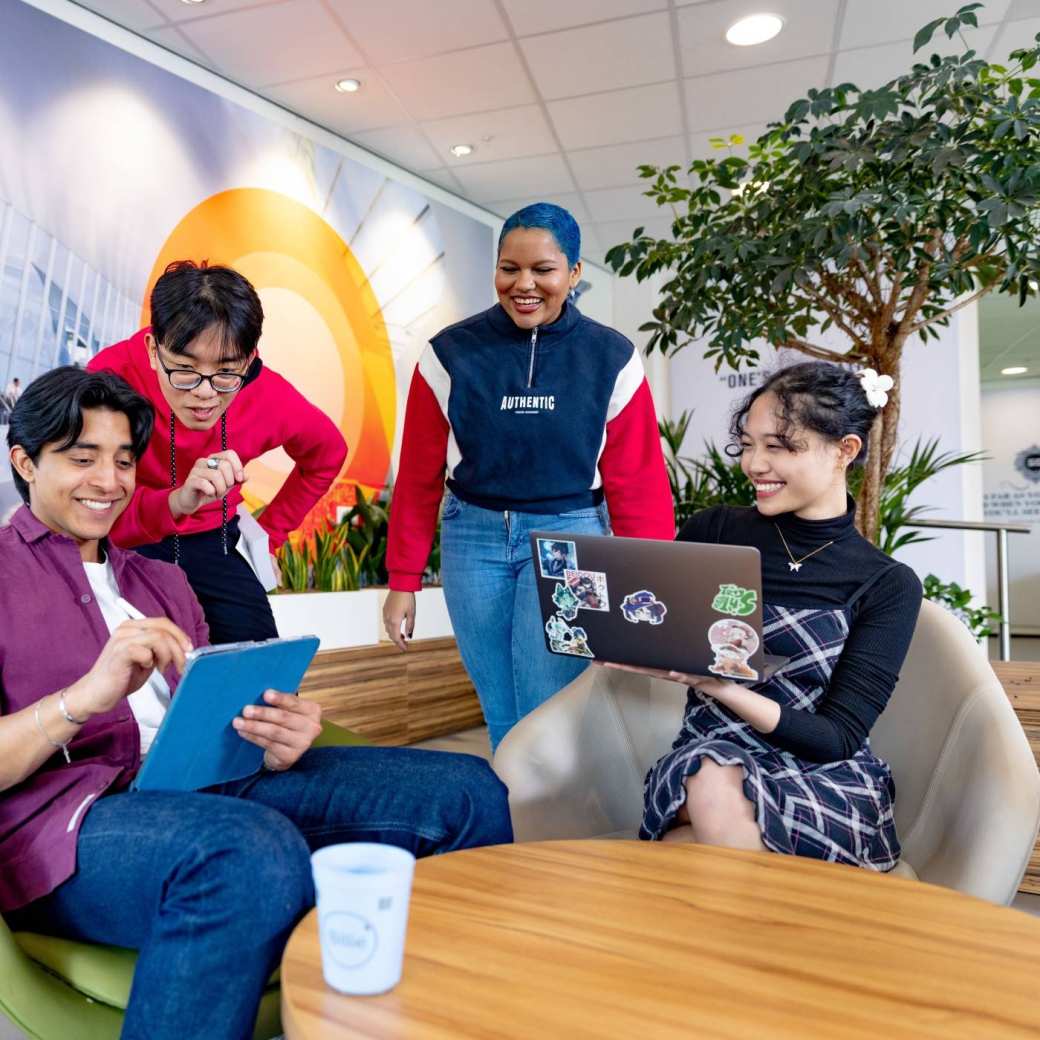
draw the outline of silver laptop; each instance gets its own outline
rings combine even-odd
[[[552,653],[701,675],[712,675],[748,684],[765,680],[789,659],[764,653],[762,634],[761,562],[758,550],[748,547],[535,531],[530,535],[546,645]]]

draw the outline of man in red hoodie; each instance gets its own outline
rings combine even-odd
[[[181,261],[171,264],[155,284],[150,300],[152,325],[97,354],[87,368],[114,371],[153,404],[157,418],[147,451],[137,465],[137,491],[111,534],[117,545],[181,566],[202,605],[213,643],[273,638],[277,632],[265,591],[244,557],[236,549],[239,538],[237,512],[246,463],[273,448],[283,447],[296,466],[258,521],[268,534],[273,553],[336,479],[346,454],[346,444],[336,425],[283,378],[260,362],[257,351],[263,320],[262,304],[252,284],[232,268]]]

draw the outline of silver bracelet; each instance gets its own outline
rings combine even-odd
[[[54,742],[46,732],[43,726],[40,714],[40,701],[37,701],[34,707],[34,716],[36,724],[41,734],[52,747],[60,749],[63,754],[67,764],[71,764],[71,759],[68,748],[68,743]]]
[[[62,689],[59,693],[59,709],[65,720],[71,724],[78,725],[83,725],[89,720],[85,719],[77,719],[72,716],[67,709],[65,701],[65,694],[66,690]]]

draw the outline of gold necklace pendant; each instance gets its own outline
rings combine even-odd
[[[789,560],[789,571],[793,573],[799,572],[803,563],[811,557],[822,551],[834,543],[833,539],[825,544],[817,548],[799,559],[795,559],[786,540],[778,524],[774,523],[774,525],[787,553]]]

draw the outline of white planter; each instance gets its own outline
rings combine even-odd
[[[337,592],[282,593],[269,597],[279,633],[283,638],[314,634],[320,638],[320,651],[378,644],[382,630],[380,589],[364,589],[359,591]]]
[[[454,635],[444,598],[443,588],[437,586],[423,588],[416,596],[416,623],[413,639],[428,639],[450,637]],[[382,588],[379,592],[379,610],[381,619],[382,605],[388,591]],[[380,620],[380,640],[388,641],[385,631]]]

